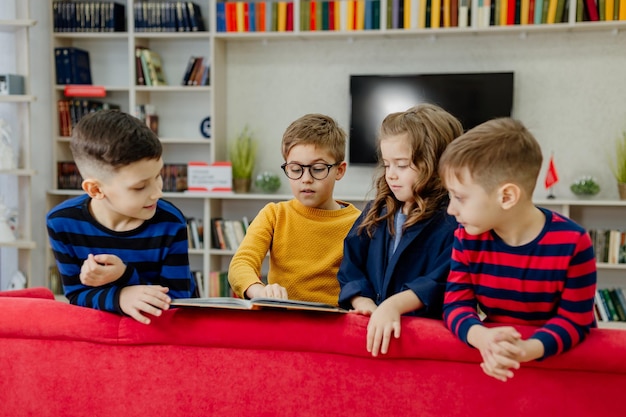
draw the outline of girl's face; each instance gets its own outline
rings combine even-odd
[[[388,185],[396,198],[400,201],[404,203],[403,209],[403,213],[408,214],[409,203],[414,199],[413,187],[419,179],[420,175],[416,167],[412,162],[411,158],[412,152],[409,145],[409,141],[406,133],[404,134],[386,137],[380,141],[381,154],[385,170],[385,178]]]

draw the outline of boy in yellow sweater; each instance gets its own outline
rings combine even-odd
[[[281,167],[288,178],[294,198],[288,201],[267,204],[258,214],[250,225],[245,237],[230,264],[228,278],[230,284],[237,295],[244,298],[267,297],[308,301],[338,305],[339,284],[337,278],[337,272],[343,256],[343,240],[361,211],[353,205],[333,198],[334,183],[341,179],[346,171],[345,152],[346,134],[332,118],[321,114],[307,114],[296,120],[286,129],[282,141],[282,154],[285,162]],[[268,251],[270,252],[269,262],[268,285],[263,284],[260,279],[262,263]]]

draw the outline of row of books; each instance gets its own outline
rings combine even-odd
[[[245,217],[240,220],[231,220],[220,218],[212,218],[211,221],[212,235],[211,233],[212,240],[211,244],[213,249],[236,250],[243,240],[249,224],[248,220]]]
[[[187,188],[187,164],[166,163],[163,167],[161,173],[163,181],[163,192],[184,192]],[[67,190],[78,190],[82,189],[82,178],[74,161],[59,161],[57,164],[57,188]],[[193,247],[201,249],[202,245]],[[197,241],[200,242],[200,236]],[[199,236],[203,235],[201,232]]]
[[[609,321],[626,321],[626,295],[622,288],[603,288],[597,290],[595,296],[595,312],[597,320],[606,322]]]
[[[477,27],[483,27],[492,26],[563,23],[569,21],[570,0],[480,0],[478,4]],[[597,21],[626,20],[626,0],[576,0],[576,21]]]
[[[209,280],[208,297],[236,297],[228,281],[228,271],[211,271],[209,275]]]
[[[206,31],[206,27],[202,15],[200,7],[196,3],[189,1],[140,1],[134,3],[134,23],[136,32],[187,32]]]
[[[165,163],[161,172],[163,182],[163,186],[162,190],[165,192],[184,192],[187,188],[187,164]]]
[[[82,190],[82,182],[83,180],[74,161],[57,161],[57,188],[67,190]]]
[[[301,0],[300,13],[300,29],[304,31],[327,30],[364,30],[379,29],[381,0]],[[278,0],[263,1],[225,1],[216,3],[217,32],[293,31],[293,2]],[[468,27],[472,2],[468,0],[386,0],[387,18],[386,27],[392,29],[454,27]],[[477,0],[477,26],[482,27],[503,25],[559,23],[568,21],[569,0]],[[125,31],[125,5],[113,2],[81,2],[57,1],[53,3],[54,27],[55,32],[80,32]],[[188,1],[169,1],[151,2],[144,1],[133,3],[135,32],[174,32],[207,31],[200,8],[196,3]],[[626,20],[626,0],[577,0],[576,21],[597,21]]]
[[[54,1],[52,10],[53,14],[53,30],[56,32],[109,32],[126,31],[125,5],[109,1],[85,1],[81,2],[65,1]]]
[[[386,27],[390,29],[414,29],[448,27],[469,27],[473,3],[469,0],[387,0],[381,5],[381,0],[300,0],[300,31],[339,30],[375,30],[381,27],[380,7],[386,7]],[[293,30],[293,4],[278,0],[266,1],[232,1],[216,3],[217,32],[243,32],[288,31]],[[544,24],[568,22],[570,0],[477,0],[476,25],[480,27],[513,25]],[[626,0],[577,0],[576,21],[626,20]]]
[[[593,245],[596,259],[596,261],[600,263],[619,264],[626,264],[626,232],[618,230],[596,229],[590,229],[589,232]]]
[[[191,56],[186,67],[181,83],[182,86],[189,85],[209,85],[210,77],[210,64],[208,59],[204,57]]]
[[[294,26],[293,17],[293,2],[280,0],[270,0],[266,1],[240,1],[218,2],[216,6],[217,32],[256,32],[275,31],[279,32],[288,31],[293,31]]]
[[[75,47],[57,47],[54,49],[55,59],[55,67],[56,83],[59,85],[74,84],[92,84],[89,51]]]
[[[159,130],[159,118],[156,112],[156,106],[149,104],[137,104],[133,115],[139,119],[143,122],[158,136]]]
[[[203,233],[204,229],[202,220],[197,219],[190,216],[187,220],[187,227],[189,247],[191,249],[203,249],[204,247],[203,237],[204,235]]]
[[[163,86],[168,84],[163,69],[161,56],[158,52],[143,46],[135,46],[135,63],[136,85],[157,86]]]
[[[588,14],[588,19],[580,19],[582,20],[603,21],[626,20],[626,0],[578,0],[578,12],[582,9],[581,2],[585,5],[585,10]]]
[[[89,113],[103,109],[115,109],[119,110],[122,108],[117,104],[88,99],[57,99],[57,105],[59,121],[59,135],[63,137],[67,137],[71,136],[73,127],[77,124],[80,119]]]

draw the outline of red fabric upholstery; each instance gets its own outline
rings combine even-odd
[[[603,415],[616,410],[626,382],[626,330],[594,330],[588,340],[565,355],[523,365],[512,380],[503,384],[481,373],[479,353],[456,340],[440,321],[417,318],[403,318],[401,339],[392,341],[389,354],[374,359],[365,351],[365,316],[287,311],[249,311],[176,309],[167,312],[147,326],[128,318],[41,298],[1,297],[0,310],[0,415],[127,417],[153,415],[190,416],[405,416],[544,416],[555,415],[582,416]]]
[[[8,291],[0,291],[0,296],[5,297],[21,297],[36,298],[40,298],[55,299],[52,291],[47,288],[43,287],[34,287],[30,288]]]

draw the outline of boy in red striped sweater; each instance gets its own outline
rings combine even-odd
[[[501,118],[488,121],[470,130],[452,142],[443,153],[439,168],[450,197],[448,213],[455,216],[460,226],[455,233],[451,267],[444,300],[444,321],[447,327],[464,342],[480,350],[483,361],[481,367],[486,374],[503,381],[513,377],[513,370],[520,368],[520,363],[540,359],[566,351],[582,341],[595,324],[593,307],[596,284],[596,266],[591,240],[585,229],[560,214],[535,206],[531,200],[542,162],[541,149],[534,137],[520,122],[509,118]],[[532,335],[524,340],[514,325],[538,326]],[[483,322],[478,315],[478,307],[486,315]],[[499,323],[485,326],[482,322]]]

